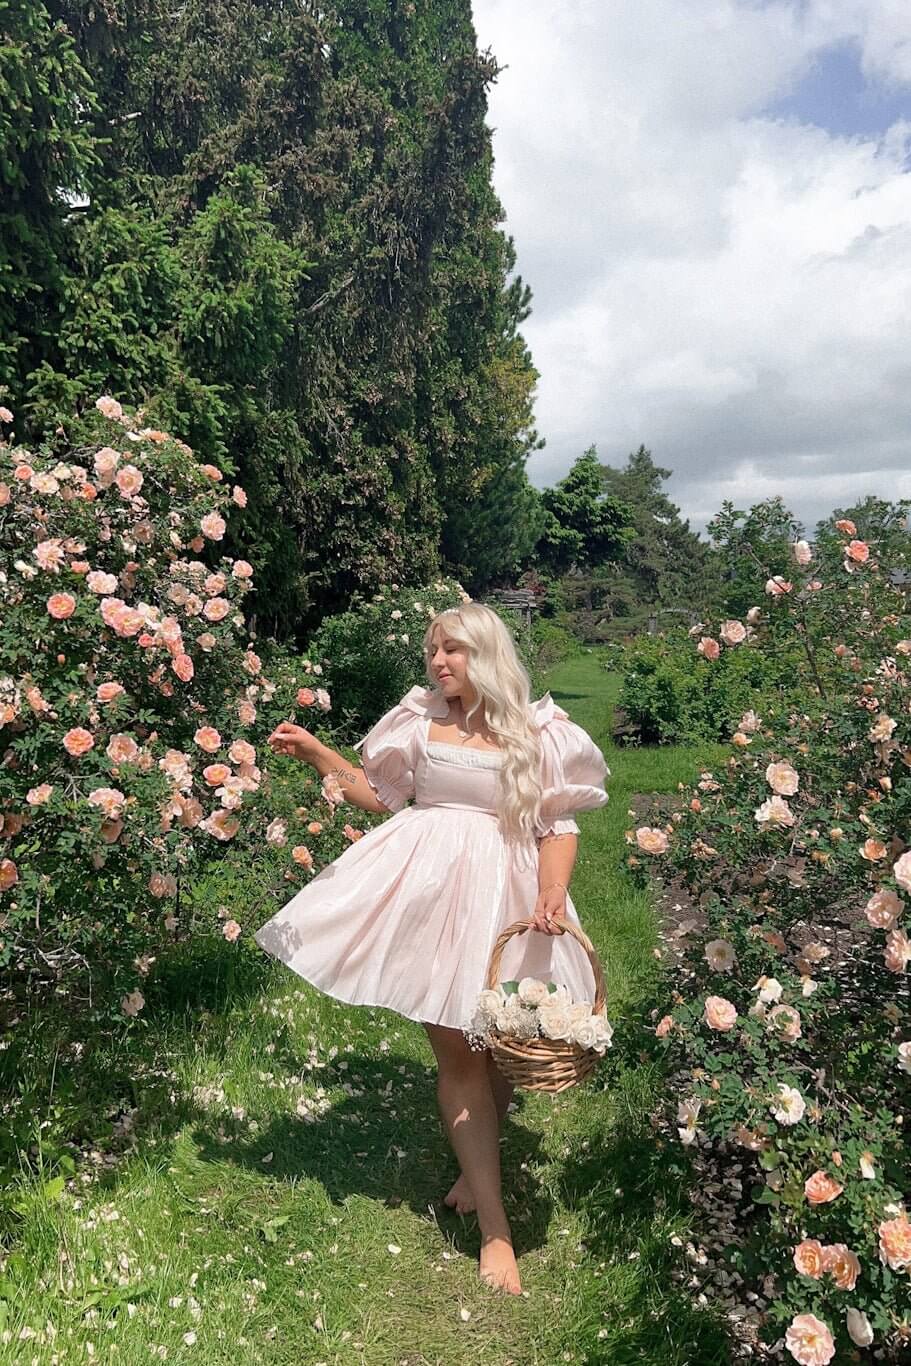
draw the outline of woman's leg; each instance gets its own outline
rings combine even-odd
[[[482,1239],[479,1274],[488,1282],[515,1294],[522,1291],[508,1223],[502,1203],[499,1144],[499,1122],[488,1070],[487,1053],[472,1051],[460,1030],[425,1024],[438,1064],[437,1096],[443,1124],[475,1199]]]
[[[506,1115],[514,1093],[514,1088],[494,1064],[491,1052],[486,1050],[488,1074],[498,1119],[498,1127],[501,1132]],[[470,1213],[476,1209],[476,1203],[469,1183],[463,1172],[458,1178],[444,1198],[444,1204],[462,1214]]]

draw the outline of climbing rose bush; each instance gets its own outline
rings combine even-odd
[[[242,607],[254,577],[250,563],[222,552],[229,518],[240,516],[247,496],[214,465],[198,463],[187,444],[149,426],[110,397],[100,397],[92,411],[36,452],[16,444],[10,408],[0,414],[0,657],[0,970],[25,977],[46,976],[64,990],[79,970],[108,970],[130,987],[119,1003],[128,1016],[142,1010],[141,978],[149,967],[151,950],[181,930],[181,892],[194,865],[239,842],[261,843],[273,813],[263,795],[261,760],[265,738],[284,715],[313,726],[305,712],[327,712],[331,701],[325,689],[301,687],[313,667],[272,652],[269,672],[247,632]]]
[[[728,1250],[730,1264],[762,1298],[762,1333],[799,1363],[859,1360],[858,1348],[869,1347],[885,1360],[907,1360],[911,1349],[911,1165],[907,1135],[911,1081],[908,905],[911,895],[911,628],[904,591],[879,571],[875,552],[845,520],[841,556],[825,579],[817,576],[810,546],[796,544],[793,572],[766,582],[766,598],[740,623],[700,624],[692,639],[694,656],[709,660],[731,650],[783,650],[799,664],[800,708],[766,698],[743,714],[731,737],[733,751],[724,767],[702,772],[669,818],[653,810],[641,828],[628,832],[629,864],[637,874],[655,873],[694,901],[695,917],[684,934],[680,969],[654,1030],[682,1087],[671,1116],[684,1149],[715,1148],[719,1160],[743,1163],[752,1176],[741,1244]]]

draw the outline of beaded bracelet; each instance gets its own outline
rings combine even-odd
[[[554,886],[558,886],[562,888],[568,895],[568,888],[563,884],[558,882],[554,882],[547,887],[542,889],[542,893],[545,892]]]

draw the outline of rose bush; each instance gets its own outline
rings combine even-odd
[[[715,1149],[721,1162],[741,1163],[753,1172],[743,1242],[729,1249],[729,1261],[760,1300],[763,1333],[801,1363],[855,1360],[858,1347],[872,1345],[886,1360],[907,1360],[911,1347],[911,1165],[906,1134],[911,1086],[907,905],[911,887],[911,631],[904,591],[879,570],[874,546],[858,542],[853,525],[839,525],[843,550],[834,570],[820,579],[805,545],[796,546],[792,571],[768,579],[766,605],[752,609],[741,632],[707,627],[700,633],[719,642],[719,652],[773,650],[794,660],[801,706],[756,700],[733,729],[733,751],[723,770],[702,773],[674,812],[628,832],[630,866],[638,875],[656,871],[692,898],[702,925],[684,936],[680,973],[654,1030],[684,1089],[674,1117],[683,1146]]]
[[[253,576],[249,562],[218,553],[228,517],[240,514],[247,496],[212,464],[199,464],[190,448],[106,398],[35,452],[16,443],[10,409],[0,413],[0,653],[0,968],[10,981],[47,980],[64,995],[107,973],[128,1016],[143,1009],[142,980],[160,947],[200,927],[199,909],[187,895],[191,874],[214,856],[287,845],[288,876],[309,877],[362,832],[334,815],[340,795],[285,760],[264,771],[265,739],[281,718],[295,719],[315,730],[332,705],[317,663],[292,659],[271,643],[261,656],[246,631],[242,606]]]

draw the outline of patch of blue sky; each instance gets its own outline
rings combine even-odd
[[[868,78],[862,71],[859,46],[854,41],[846,41],[820,51],[796,87],[786,96],[764,107],[759,113],[763,117],[796,119],[819,127],[836,136],[856,136],[875,137],[885,133],[898,119],[911,119],[911,87],[883,83]]]

